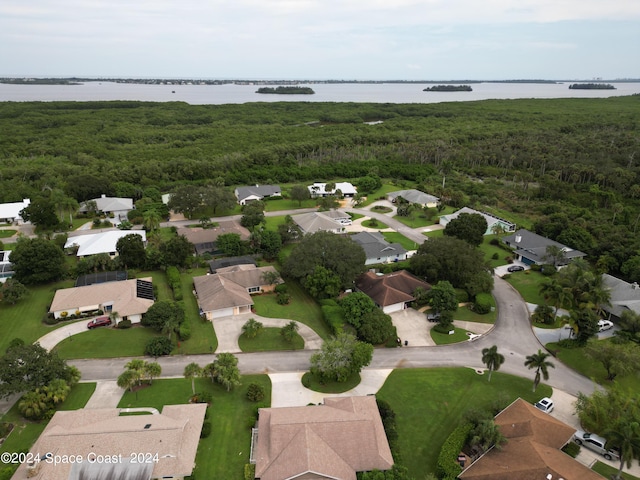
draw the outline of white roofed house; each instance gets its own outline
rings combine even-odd
[[[18,224],[22,224],[24,221],[20,214],[22,210],[30,205],[30,199],[24,199],[20,202],[4,203],[0,204],[0,223]]]
[[[256,185],[252,186],[244,186],[236,188],[234,192],[239,205],[244,205],[249,202],[271,197],[281,197],[281,188],[277,185]]]
[[[109,217],[112,223],[117,226],[123,221],[128,220],[127,213],[134,209],[133,199],[129,198],[115,197],[108,197],[104,194],[100,197],[84,202],[80,205],[79,212],[85,213],[91,210],[91,202],[95,202],[96,212],[104,214]]]
[[[353,197],[357,194],[357,190],[355,186],[348,182],[338,182],[334,183],[335,186],[336,187],[330,190],[326,190],[327,183],[317,182],[307,187],[309,191],[311,198],[325,197],[331,195],[335,195],[337,191],[340,191],[344,197]]]
[[[146,244],[146,232],[143,230],[109,230],[109,231],[97,233],[89,233],[79,232],[79,235],[69,237],[66,242],[64,248],[68,249],[76,247],[78,248],[76,255],[78,257],[84,257],[104,253],[108,253],[112,258],[117,256],[116,246],[119,239],[132,234],[140,235],[144,244]]]
[[[402,198],[407,202],[413,204],[418,204],[424,207],[435,208],[439,202],[439,198],[415,189],[411,189],[407,190],[401,190],[388,193],[387,198],[393,203],[397,203],[398,196]]]
[[[439,224],[445,227],[450,221],[459,217],[459,215],[464,213],[481,215],[487,221],[487,229],[483,235],[489,235],[499,233],[507,233],[514,232],[516,228],[516,225],[508,221],[486,212],[480,212],[467,207],[464,207],[459,210],[451,214],[439,217]]]

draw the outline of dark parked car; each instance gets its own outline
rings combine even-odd
[[[429,312],[431,313],[427,313],[427,320],[430,322],[439,322],[441,317],[441,314],[438,312]]]
[[[516,272],[525,270],[526,269],[522,266],[518,265],[513,265],[508,267],[508,272]]]
[[[88,322],[87,327],[89,329],[91,329],[102,326],[107,326],[111,325],[111,321],[109,317],[105,316],[101,317],[98,317]]]

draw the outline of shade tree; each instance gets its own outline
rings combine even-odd
[[[310,370],[313,375],[326,381],[331,381],[344,382],[351,376],[358,373],[371,362],[373,351],[373,346],[367,343],[358,341],[354,335],[346,333],[342,333],[325,341],[322,346],[320,351],[312,355],[310,360],[311,366]]]
[[[478,214],[461,213],[458,217],[451,220],[446,226],[443,233],[447,236],[451,236],[466,241],[472,245],[478,246],[483,242],[484,236],[488,227],[486,220],[482,215]]]

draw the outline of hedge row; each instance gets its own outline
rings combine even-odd
[[[474,426],[470,423],[466,423],[457,427],[449,436],[445,442],[440,452],[437,463],[437,477],[443,480],[455,480],[462,470],[457,461],[458,456],[465,444],[470,432]]]
[[[181,285],[180,274],[179,270],[174,266],[169,266],[166,270],[166,274],[169,286],[172,290],[174,299],[175,301],[179,301],[183,299],[183,294]]]
[[[324,300],[320,302],[321,304],[321,310],[325,321],[335,336],[344,331],[343,328],[345,322],[342,308],[333,300]]]

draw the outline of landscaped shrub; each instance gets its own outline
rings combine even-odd
[[[127,329],[131,327],[132,325],[131,321],[128,319],[127,319],[119,322],[117,326],[118,329]]]
[[[280,284],[279,284],[274,288],[274,292],[278,294],[283,293],[288,293],[288,288],[286,284],[284,283]]]
[[[469,423],[457,427],[449,436],[441,448],[437,463],[437,472],[438,478],[445,480],[454,480],[461,473],[462,469],[456,460],[466,442],[473,425]]]
[[[169,266],[166,270],[166,274],[169,285],[173,292],[174,300],[178,301],[183,299],[183,297],[179,270],[174,266]]]
[[[170,339],[164,336],[152,338],[146,345],[145,348],[145,355],[151,356],[156,358],[160,356],[169,355],[173,349],[173,344]]]
[[[562,451],[573,458],[576,458],[580,451],[581,447],[574,442],[570,442],[561,449]]]
[[[456,296],[458,303],[467,303],[469,300],[469,295],[465,290],[461,289],[456,289]]]
[[[201,393],[197,393],[191,397],[191,401],[194,403],[206,403],[208,404],[212,402],[213,397],[211,393],[207,392],[203,392]]]
[[[480,314],[486,314],[490,312],[492,307],[492,298],[490,294],[486,293],[478,293],[476,297],[473,307],[473,312]]]
[[[43,321],[48,325],[53,325],[57,324],[59,320],[55,318],[52,314],[50,315],[48,314],[44,316]]]
[[[253,383],[251,383],[248,388],[247,393],[247,397],[249,401],[255,402],[259,402],[263,400],[265,396],[265,392],[263,386]]]
[[[180,326],[179,328],[178,335],[180,339],[180,340],[184,341],[188,340],[191,336],[191,332],[190,325],[188,321],[184,321]]]
[[[492,256],[493,261],[494,260],[498,260],[499,259],[499,255],[496,251]]]
[[[200,438],[207,438],[211,434],[212,426],[211,422],[207,421],[203,422]]]
[[[276,298],[276,302],[280,305],[288,305],[291,301],[291,296],[290,294],[285,292],[286,293],[278,293]]]

